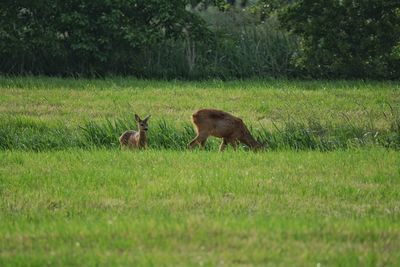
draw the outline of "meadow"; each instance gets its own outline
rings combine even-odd
[[[211,107],[228,111],[242,118],[258,138],[269,143],[271,149],[302,149],[333,150],[377,144],[384,147],[400,149],[400,98],[398,82],[300,81],[264,80],[223,82],[219,81],[190,82],[176,81],[165,82],[120,78],[101,80],[42,78],[0,78],[1,97],[0,102],[0,147],[4,149],[44,150],[55,149],[99,147],[118,148],[118,136],[128,128],[135,128],[134,113],[144,116],[151,113],[150,142],[152,147],[185,150],[187,143],[194,135],[190,117],[197,109]],[[217,147],[216,142],[210,142],[209,147]]]
[[[274,266],[278,265],[315,266],[396,266],[400,263],[400,126],[400,84],[396,82],[264,80],[236,81],[150,81],[116,77],[99,80],[44,78],[37,77],[13,78],[1,77],[0,85],[0,266],[128,266]],[[196,109],[205,107],[221,108],[242,117],[257,137],[270,143],[269,150],[255,153],[242,148],[235,152],[231,148],[221,154],[217,150],[219,140],[211,139],[206,150],[187,151],[185,145],[194,135],[189,117]],[[127,127],[135,128],[133,113],[144,115],[151,114],[148,151],[120,151],[116,137]]]

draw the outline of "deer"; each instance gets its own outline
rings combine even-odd
[[[218,137],[223,139],[221,145],[220,143],[219,151],[223,152],[229,143],[236,151],[238,143],[242,143],[254,150],[258,150],[264,148],[267,144],[262,144],[256,140],[255,140],[241,118],[236,117],[229,113],[221,110],[213,109],[200,109],[192,115],[192,121],[196,129],[197,136],[188,144],[188,149],[193,149],[198,143],[203,150],[207,139],[210,136]]]
[[[133,149],[143,149],[147,148],[147,137],[148,125],[148,121],[151,116],[152,115],[149,115],[142,120],[136,113],[135,116],[135,120],[137,123],[138,127],[138,131],[130,130],[125,131],[120,137],[119,140],[121,148],[122,149],[126,148]]]

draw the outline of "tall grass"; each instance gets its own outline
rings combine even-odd
[[[283,149],[294,150],[312,150],[325,151],[367,146],[379,146],[399,150],[400,146],[400,118],[393,110],[393,114],[385,114],[386,118],[391,120],[390,128],[384,129],[375,128],[373,124],[367,122],[363,125],[355,125],[350,121],[346,121],[341,124],[335,124],[323,123],[315,119],[310,119],[306,121],[298,121],[290,119],[278,125],[274,124],[274,129],[267,129],[261,126],[250,125],[250,130],[257,139],[262,142],[267,142],[269,150],[279,150]],[[66,126],[60,122],[51,125],[21,117],[8,117],[0,120],[0,149],[6,150],[10,149],[39,151],[48,150],[57,150],[77,147],[82,148],[105,148],[114,149],[119,147],[119,137],[126,129],[136,129],[135,123],[130,119],[105,119],[101,121],[87,121],[76,128]],[[177,124],[169,123],[165,120],[151,121],[148,135],[150,148],[159,149],[186,150],[188,142],[195,137],[195,131],[190,123]],[[209,150],[216,150],[221,140],[210,138],[205,148]]]
[[[280,29],[276,20],[272,18],[261,24],[255,22],[247,12],[220,12],[211,8],[205,11],[201,12],[201,16],[207,21],[214,37],[208,40],[167,40],[147,49],[137,57],[138,64],[135,71],[145,77],[198,79],[213,78],[225,79],[234,78],[265,77],[285,77],[293,75],[294,67],[290,63],[290,59],[297,49],[297,39]]]
[[[62,149],[74,147],[86,147],[81,133],[75,129],[66,128],[61,122],[54,125],[48,125],[42,122],[32,120],[22,117],[4,117],[0,119],[0,149],[27,150],[40,151],[45,150]]]

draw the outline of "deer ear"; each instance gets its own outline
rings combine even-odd
[[[135,115],[135,119],[138,123],[139,122],[141,121],[140,117],[136,114]]]
[[[143,120],[147,122],[148,120],[149,118],[150,120],[151,115],[149,115]]]

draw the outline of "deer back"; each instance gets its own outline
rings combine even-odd
[[[199,133],[200,132],[206,132],[211,135],[223,138],[234,135],[239,137],[245,129],[245,125],[241,119],[223,111],[211,109],[203,109],[198,111],[192,115],[192,119]]]

